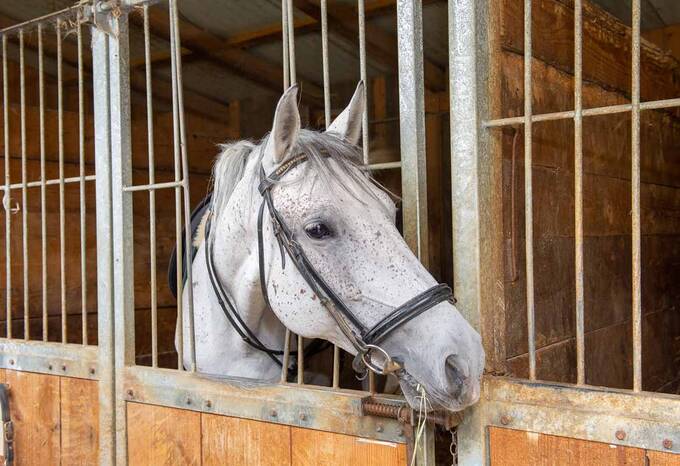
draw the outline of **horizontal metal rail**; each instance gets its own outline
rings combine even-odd
[[[185,184],[183,180],[175,181],[157,183],[153,183],[142,185],[137,185],[127,186],[122,189],[126,192],[146,191],[181,187]]]
[[[0,368],[21,371],[64,376],[96,380],[98,379],[98,346],[75,344],[66,344],[54,342],[29,341],[0,338]]]
[[[63,18],[71,14],[76,14],[79,10],[81,11],[85,8],[89,9],[89,5],[82,4],[80,1],[78,3],[67,8],[19,23],[13,25],[3,29],[0,29],[0,35],[6,35],[35,26],[36,28],[40,24],[59,18]]]
[[[122,375],[125,399],[129,402],[138,402],[257,420],[325,431],[341,433],[373,439],[398,443],[406,443],[407,439],[404,425],[394,419],[363,415],[362,404],[367,392],[293,384],[271,384],[249,379],[231,378],[213,378],[197,373],[139,366],[126,367]],[[406,405],[401,397],[377,395],[372,399],[381,403]]]
[[[598,387],[539,382],[500,377],[485,376],[482,398],[485,400],[486,425],[527,431],[652,450],[680,453],[680,430],[677,423],[680,418],[680,403],[675,395]]]
[[[622,104],[618,105],[589,108],[582,110],[582,116],[597,116],[629,112],[633,108],[632,104]],[[680,107],[680,98],[674,98],[643,102],[639,106],[640,110],[655,110],[676,107]],[[556,112],[541,114],[534,114],[531,118],[531,122],[538,122],[573,119],[575,115],[575,110]],[[524,124],[525,120],[524,116],[513,117],[489,120],[484,122],[483,126],[487,128],[501,127]]]
[[[79,175],[78,177],[69,177],[61,179],[51,179],[44,182],[44,186],[60,185],[63,180],[63,184],[80,183],[82,179]],[[4,185],[0,185],[0,191],[5,191],[9,188],[10,190],[21,189],[24,187],[24,183],[14,183],[8,186]],[[26,188],[42,187],[43,183],[42,181],[33,181],[25,183]],[[96,181],[96,175],[88,175],[84,177],[85,181]]]

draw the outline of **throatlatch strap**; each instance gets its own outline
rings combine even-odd
[[[6,384],[0,384],[0,402],[1,418],[3,427],[2,450],[1,452],[4,457],[4,465],[9,466],[13,465],[14,457],[14,435],[13,424],[11,418],[9,398],[9,386]]]

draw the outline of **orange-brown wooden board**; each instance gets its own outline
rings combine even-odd
[[[251,420],[208,414],[202,414],[201,422],[202,428],[202,454],[203,466],[243,466],[247,465],[274,466],[290,465],[291,459],[291,428],[287,426]]]
[[[60,381],[61,385],[61,454],[62,464],[75,465],[93,465],[98,463],[98,432],[99,414],[98,381],[61,377]]]
[[[201,465],[201,414],[193,411],[135,403],[127,403],[127,412],[128,462],[129,466]]]
[[[647,466],[680,466],[680,454],[676,454],[656,451],[647,451]]]
[[[372,440],[342,434],[323,432],[309,429],[291,428],[292,466],[299,466],[349,465],[358,466],[402,466],[407,464],[407,458],[406,445]]]
[[[10,405],[15,434],[15,466],[53,465],[60,464],[60,385],[58,376],[54,376],[6,370],[6,381],[10,386]]]
[[[528,465],[537,466],[589,466],[630,465],[645,466],[645,450],[602,443],[503,428],[489,427],[490,461],[491,466],[524,466]]]

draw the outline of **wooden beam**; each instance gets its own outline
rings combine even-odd
[[[237,47],[231,46],[225,46],[225,41],[219,37],[198,27],[190,22],[180,18],[179,22],[182,46],[190,50],[192,59],[206,59],[241,76],[277,93],[282,92],[283,71],[281,66],[272,64]],[[154,34],[169,39],[169,17],[166,11],[153,7],[149,12],[149,21],[150,27]],[[322,105],[323,90],[317,85],[308,81],[300,80],[303,99],[316,105]],[[140,25],[141,19],[133,16],[130,20]]]
[[[651,42],[663,51],[668,51],[675,58],[680,61],[680,23],[671,25],[656,29],[644,31],[642,34],[643,38]]]

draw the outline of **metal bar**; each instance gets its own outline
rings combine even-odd
[[[337,389],[340,385],[340,349],[337,345],[333,345],[333,368],[332,383],[332,387]]]
[[[30,335],[29,294],[28,267],[29,267],[28,258],[28,210],[27,189],[26,184],[27,180],[26,145],[26,124],[25,69],[24,30],[20,28],[19,33],[19,41],[20,107],[20,133],[21,155],[21,167],[22,189],[21,195],[22,201],[22,248],[23,280],[23,295],[24,339],[29,341]]]
[[[39,91],[39,104],[40,172],[40,192],[41,214],[41,280],[42,302],[42,340],[48,342],[48,323],[47,300],[47,230],[46,207],[46,176],[45,131],[45,94],[44,71],[43,27],[41,22],[38,26],[38,69]]]
[[[172,66],[176,75],[176,104],[173,98],[173,108],[177,107],[177,115],[179,126],[179,139],[183,181],[184,219],[185,237],[190,241],[192,230],[191,225],[190,180],[184,109],[180,34],[178,22],[177,0],[170,0],[171,16],[171,38],[173,34],[175,45]],[[186,246],[185,250],[186,272],[188,286],[187,290],[189,329],[190,363],[190,371],[196,371],[196,354],[192,273],[193,253],[193,248]]]
[[[149,180],[150,186],[155,184],[154,130],[153,117],[152,69],[150,43],[148,3],[143,5],[143,22],[145,57],[146,87],[147,133],[147,141]],[[158,318],[157,314],[156,239],[156,214],[155,189],[149,189],[150,245],[149,243],[151,268],[150,273],[151,301],[151,333],[152,367],[158,367]]]
[[[631,74],[632,78],[631,99],[631,199],[632,221],[632,328],[633,350],[633,391],[640,391],[642,387],[642,371],[641,364],[642,342],[641,265],[640,180],[640,20],[640,0],[632,0],[632,65]]]
[[[29,27],[36,24],[46,24],[51,20],[56,18],[59,21],[65,16],[83,8],[82,2],[79,2],[72,6],[35,18],[19,23],[13,25],[3,29],[0,29],[0,35],[5,37],[10,33]]]
[[[289,65],[290,81],[291,85],[297,83],[296,72],[296,61],[295,44],[294,15],[293,0],[286,0],[287,10],[287,14],[286,18],[288,33],[287,32],[289,59]]]
[[[62,18],[57,16],[56,25],[57,55],[57,72],[58,140],[59,190],[59,240],[60,262],[60,292],[61,314],[61,339],[62,343],[67,343],[67,318],[66,303],[65,238],[65,195],[64,174],[64,137],[63,114],[63,68],[62,45]]]
[[[176,407],[196,411],[237,417],[353,435],[376,440],[403,443],[407,441],[403,431],[404,426],[394,419],[362,415],[361,406],[366,392],[351,390],[337,390],[327,387],[299,386],[295,384],[273,384],[251,379],[229,378],[211,378],[203,375],[167,369],[134,366],[126,368],[121,377],[124,381],[126,397],[129,401]],[[380,395],[374,401],[405,405],[402,397]]]
[[[290,85],[290,67],[288,46],[289,48],[288,39],[288,19],[287,21],[288,13],[287,0],[281,0],[282,34],[282,52],[283,74],[283,90],[285,91]]]
[[[582,112],[582,117],[608,115],[613,114],[624,113],[632,110],[632,104],[621,104],[617,105],[583,109]],[[639,106],[641,110],[655,110],[676,107],[680,107],[680,98],[673,98],[654,101],[641,102]],[[558,120],[573,119],[575,115],[575,111],[563,111],[543,114],[531,115],[531,122],[557,121]],[[497,128],[499,127],[521,125],[526,121],[524,116],[506,118],[489,120],[483,123],[484,128]]]
[[[79,172],[80,178],[79,189],[80,211],[80,231],[81,305],[82,344],[87,346],[88,342],[87,313],[87,260],[86,253],[87,249],[86,210],[85,149],[84,94],[83,51],[82,28],[82,13],[79,12],[76,28],[77,40],[78,64],[77,72],[78,74],[78,102],[79,148]]]
[[[94,380],[98,379],[97,360],[98,350],[96,346],[86,346],[73,344],[49,343],[38,341],[22,341],[0,338],[0,368],[14,370],[80,378]]]
[[[422,22],[422,3],[416,0],[397,0],[399,88],[400,145],[401,153],[403,213],[403,229],[405,240],[427,268],[429,261],[428,240],[429,236],[427,194],[425,139],[424,82]]]
[[[96,183],[97,285],[98,357],[99,371],[99,463],[108,466],[115,464],[116,454],[115,438],[116,426],[115,379],[114,308],[113,239],[112,192],[111,124],[110,119],[109,40],[108,33],[96,26],[92,26],[92,77],[94,121],[95,169],[97,175]]]
[[[524,162],[525,192],[525,243],[526,265],[526,303],[528,342],[529,374],[530,381],[536,379],[535,321],[534,300],[534,272],[533,249],[533,215],[532,150],[532,61],[532,43],[531,22],[532,0],[524,0],[524,132],[525,158]]]
[[[367,75],[366,42],[365,33],[365,0],[357,0],[358,27],[359,29],[359,47],[360,69],[360,77],[364,84],[364,92],[363,96],[364,102],[364,110],[362,114],[362,130],[363,140],[362,144],[363,162],[365,165],[369,164],[369,150],[370,144],[369,135],[368,112],[368,93],[369,85]],[[369,374],[372,375],[371,371]]]
[[[373,171],[384,170],[395,169],[403,167],[401,161],[396,162],[388,162],[369,164],[364,167],[365,169]]]
[[[181,188],[184,182],[180,179],[181,180],[175,181],[158,183],[139,185],[126,186],[122,189],[126,192],[151,191],[162,189],[173,188]]]
[[[331,105],[330,82],[329,62],[328,41],[328,28],[327,5],[327,0],[321,0],[320,4],[321,22],[322,59],[323,80],[325,125],[326,129],[331,123]]]
[[[490,376],[485,378],[483,399],[487,400],[487,416],[485,425],[528,431],[617,445],[675,453],[680,453],[680,431],[677,427],[677,420],[680,416],[680,406],[675,395],[656,393],[637,393],[629,390],[551,383],[544,383]],[[625,435],[616,435],[617,431],[622,431]]]
[[[284,338],[284,346],[282,360],[282,367],[281,372],[280,383],[285,384],[287,381],[289,360],[290,356],[290,348],[291,334],[290,330],[286,327]]]
[[[177,74],[175,71],[176,63],[175,59],[177,46],[172,24],[171,25],[170,43],[172,63],[171,64],[172,100],[173,122],[173,153],[175,182],[177,183],[175,190],[175,221],[176,251],[182,251],[182,203],[181,199],[182,193],[182,183],[180,154],[181,150],[180,145],[179,127],[177,103],[177,91],[178,87],[177,78]],[[184,312],[183,305],[184,283],[183,275],[184,273],[183,263],[184,259],[182,254],[176,254],[176,273],[177,281],[176,285],[177,293],[177,336],[178,370],[184,370]],[[168,5],[170,19],[172,23],[172,5]],[[186,268],[190,268],[190,263]]]
[[[574,153],[575,219],[575,300],[577,379],[578,384],[585,384],[584,297],[583,226],[583,153],[582,130],[582,53],[583,41],[582,0],[575,0],[574,9],[575,14],[574,23],[574,36],[575,40],[574,53],[574,103],[575,107],[574,122]]]
[[[7,338],[12,338],[12,299],[11,260],[11,224],[12,202],[9,189],[10,183],[10,163],[9,140],[9,110],[8,87],[7,46],[7,35],[2,35],[2,48],[3,88],[3,110],[4,144],[5,192],[3,199],[3,203],[5,211],[5,248],[6,286],[5,290],[6,300],[6,332]]]
[[[127,457],[126,404],[123,398],[124,384],[121,376],[126,366],[135,365],[134,264],[133,217],[132,195],[122,189],[131,183],[132,177],[130,93],[129,70],[129,41],[128,16],[124,11],[121,15],[108,13],[107,20],[112,32],[109,36],[109,77],[110,107],[112,178],[112,201],[114,285],[115,339],[116,447],[117,463],[126,465]]]
[[[298,385],[304,384],[304,340],[301,335],[297,335],[297,381]]]
[[[25,187],[29,188],[42,187],[44,183],[45,186],[61,185],[62,184],[80,183],[82,177],[78,176],[76,177],[69,177],[61,179],[57,178],[43,181],[42,180],[27,182]],[[5,192],[18,189],[22,189],[24,184],[22,183],[16,183],[8,185],[0,186],[0,191]],[[96,181],[96,175],[85,175],[85,181]]]

